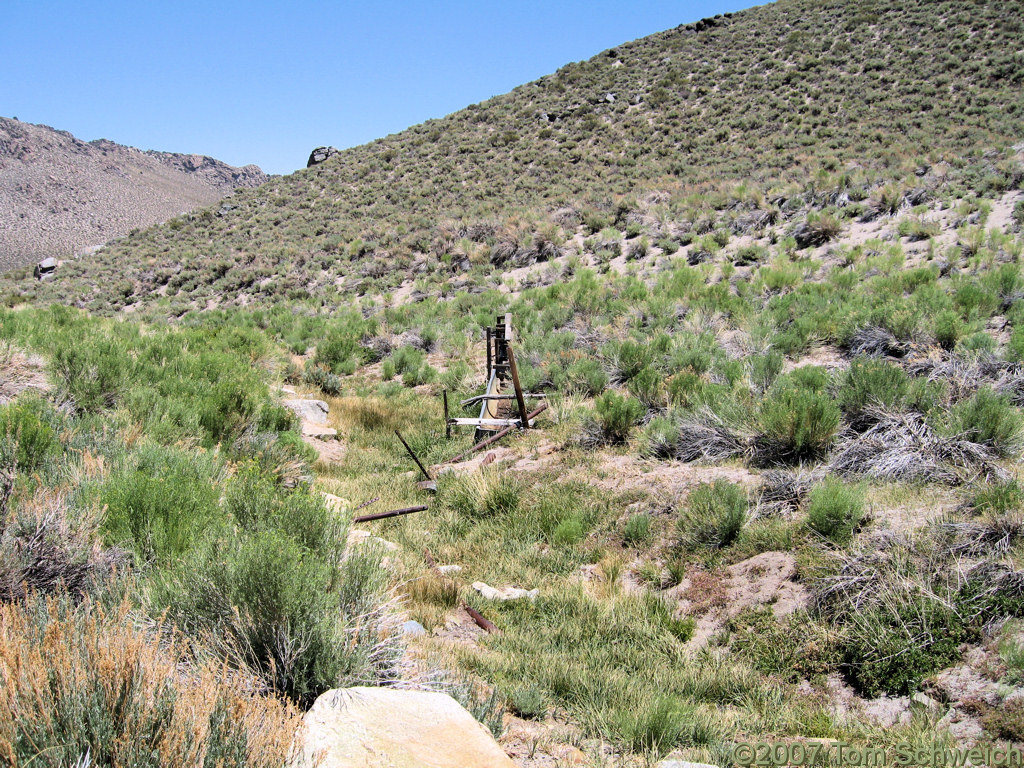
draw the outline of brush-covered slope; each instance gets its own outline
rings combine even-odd
[[[62,258],[128,233],[131,229],[148,226],[195,208],[212,203],[239,187],[255,187],[269,179],[256,165],[237,168],[206,156],[138,150],[103,139],[87,143],[62,130],[0,117],[0,270],[27,264],[49,256]]]
[[[858,201],[887,181],[913,179],[945,161],[954,177],[990,176],[993,184],[1006,186],[1005,159],[997,152],[1024,136],[1018,95],[1024,73],[1020,20],[1005,2],[827,2],[784,0],[775,4],[680,27],[617,47],[492,100],[345,152],[318,166],[235,195],[228,206],[184,217],[131,237],[66,273],[52,289],[82,306],[110,309],[169,292],[179,309],[277,298],[387,292],[415,271],[450,264],[454,271],[529,261],[531,249],[541,258],[572,236],[580,220],[623,225],[647,191],[667,193],[659,221],[645,230],[655,240],[706,210],[777,211],[790,218],[811,200]],[[704,194],[694,209],[680,210],[682,200],[695,191]]]

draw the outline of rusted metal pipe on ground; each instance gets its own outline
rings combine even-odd
[[[359,523],[399,516],[427,510],[429,507],[425,505],[420,505],[385,512],[353,517],[353,523]]]
[[[484,617],[464,601],[462,601],[461,606],[479,627],[490,633],[499,633],[497,626]],[[441,572],[436,561],[430,552],[428,548],[424,548],[424,557],[428,565],[436,574],[442,578],[452,578]]]
[[[463,601],[463,607],[477,625],[489,633],[498,633],[499,631],[496,625],[495,625],[476,610]]]
[[[502,430],[490,437],[478,443],[469,449],[444,463],[449,464],[457,463],[469,455],[492,444],[505,436],[514,430],[519,429],[519,425],[513,425]],[[527,421],[532,420],[549,407],[546,402],[526,416]]]

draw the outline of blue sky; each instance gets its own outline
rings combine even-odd
[[[403,2],[383,0],[355,3],[278,2],[221,0],[166,2],[101,2],[54,0],[4,0],[0,21],[0,48],[6,74],[0,88],[0,115],[70,131],[83,140],[106,138],[141,148],[207,154],[235,165],[255,163],[272,173],[286,173],[303,166],[315,145],[354,146],[486,99],[620,43],[710,15],[751,6],[757,0],[720,0],[612,2],[601,0],[555,2]]]

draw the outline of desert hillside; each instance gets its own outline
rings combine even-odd
[[[37,282],[22,267],[0,276],[0,677],[17,681],[0,716],[0,752],[37,766],[83,765],[86,744],[96,765],[220,764],[248,768],[281,768],[298,727],[307,756],[318,749],[406,756],[411,722],[439,722],[421,694],[445,692],[467,709],[493,763],[465,757],[462,766],[686,768],[759,764],[965,765],[967,750],[1024,750],[1024,120],[1024,24],[1014,2],[784,0],[629,41],[496,98],[390,136],[127,236]],[[119,739],[126,709],[151,740]],[[49,712],[77,712],[85,688],[90,716],[57,722]],[[458,729],[430,742],[447,760]],[[359,695],[365,707],[333,706]],[[107,648],[129,648],[119,665]]]
[[[206,156],[140,150],[105,140],[83,142],[65,131],[0,117],[0,270],[25,265],[49,256],[62,259],[87,250],[139,228],[146,227],[220,199],[239,187],[256,187],[269,179],[256,165],[236,168]]]

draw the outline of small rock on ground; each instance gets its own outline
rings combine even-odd
[[[535,600],[539,593],[539,589],[527,590],[511,586],[496,588],[490,586],[483,582],[478,582],[472,583],[472,588],[487,599],[501,601],[506,601],[520,599],[526,599]]]

